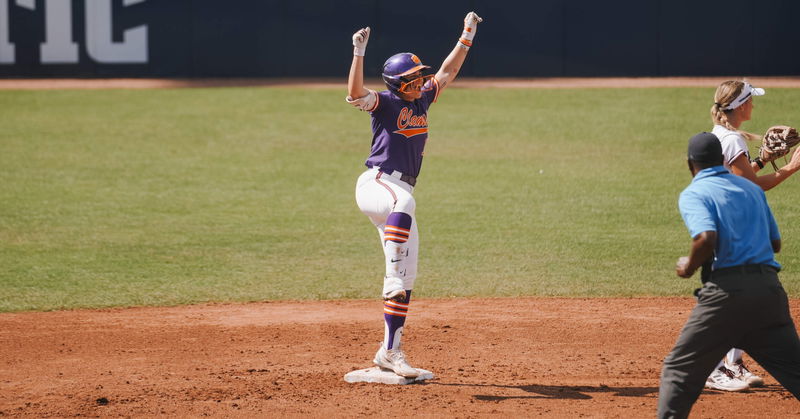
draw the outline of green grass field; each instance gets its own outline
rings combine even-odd
[[[383,268],[377,233],[354,203],[354,186],[370,147],[369,116],[344,103],[344,89],[221,88],[168,90],[0,91],[0,311],[143,305],[171,305],[210,301],[375,298],[381,290]],[[714,88],[609,89],[449,89],[429,111],[430,136],[416,193],[421,241],[420,274],[414,294],[420,297],[467,296],[598,296],[689,295],[699,279],[681,280],[674,275],[674,260],[687,252],[690,239],[677,210],[677,196],[691,179],[685,161],[686,140],[694,133],[711,128],[708,112]],[[767,193],[784,237],[782,281],[792,296],[800,294],[800,222],[796,205],[800,180],[792,179]],[[773,89],[757,101],[753,119],[743,127],[757,133],[776,123],[800,125],[794,106],[800,99],[800,89]]]

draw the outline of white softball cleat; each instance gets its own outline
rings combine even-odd
[[[721,366],[713,372],[707,379],[705,386],[707,388],[733,392],[747,390],[749,387],[748,383],[736,377],[736,374],[731,370],[723,366]]]
[[[762,378],[754,374],[746,367],[742,360],[733,365],[729,365],[726,361],[725,366],[734,373],[735,377],[747,383],[751,387],[759,387],[764,385],[764,382]]]
[[[373,361],[380,368],[393,371],[397,375],[408,378],[415,378],[420,374],[418,370],[410,366],[406,361],[404,353],[400,349],[386,350],[382,344],[380,348],[377,352]]]

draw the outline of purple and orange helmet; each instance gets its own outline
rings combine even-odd
[[[413,53],[406,52],[393,55],[384,63],[382,74],[382,78],[388,89],[397,95],[415,90],[420,90],[425,91],[423,88],[426,82],[434,77],[431,75],[423,76],[422,71],[430,68],[430,66],[423,65],[420,59]]]

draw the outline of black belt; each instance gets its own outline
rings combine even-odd
[[[404,182],[405,182],[414,187],[416,183],[416,177],[408,175],[403,174],[398,171],[391,171],[385,170],[378,168],[379,171],[389,176],[397,178]],[[396,174],[400,174],[400,177],[396,176]]]
[[[717,269],[711,272],[712,277],[721,275],[738,274],[761,273],[776,273],[780,270],[772,265],[762,264],[748,264],[744,265],[741,265]]]

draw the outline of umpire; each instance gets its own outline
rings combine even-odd
[[[678,277],[689,278],[708,258],[714,258],[710,277],[696,293],[698,300],[674,347],[665,360],[661,376],[658,406],[658,418],[686,418],[704,386],[706,378],[731,347],[742,348],[800,401],[800,340],[790,315],[787,296],[778,278],[779,265],[773,257],[781,248],[779,231],[762,189],[745,178],[730,173],[724,168],[720,142],[715,135],[703,132],[689,139],[688,162],[694,180],[681,194],[679,200],[680,212],[692,238],[689,256],[679,259],[676,269]]]

